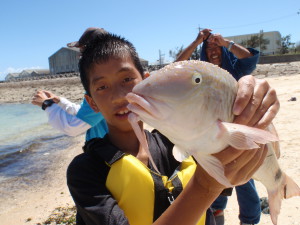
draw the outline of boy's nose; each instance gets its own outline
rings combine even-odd
[[[116,103],[120,101],[124,101],[124,98],[126,101],[126,98],[125,98],[127,94],[130,91],[126,89],[126,88],[118,86],[119,87],[115,87],[113,91],[113,101]]]

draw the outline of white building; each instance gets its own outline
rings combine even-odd
[[[37,77],[41,77],[44,76],[49,75],[49,70],[47,69],[26,69],[18,73],[9,73],[5,78],[5,80],[9,80],[25,78]]]
[[[263,32],[263,37],[264,39],[268,39],[270,41],[268,45],[266,45],[267,49],[262,51],[261,52],[265,55],[269,55],[274,54],[279,51],[279,49],[281,46],[281,36],[280,32],[276,31],[273,31],[269,32]],[[240,44],[242,41],[246,41],[250,39],[252,35],[253,36],[257,36],[261,34],[259,33],[252,33],[254,34],[249,34],[234,36],[224,37],[227,39],[232,40],[235,42]],[[260,51],[259,47],[255,48]]]

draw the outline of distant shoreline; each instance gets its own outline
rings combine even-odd
[[[46,90],[50,91],[59,96],[62,96],[74,102],[80,102],[82,99],[84,94],[84,90],[80,81],[79,77],[73,77],[69,78],[60,78],[50,79],[36,80],[16,82],[8,82],[0,83],[0,104],[7,103],[31,103],[32,98],[35,93],[39,90]]]
[[[8,82],[0,83],[0,104],[7,103],[30,103],[33,96],[36,91],[42,89],[50,91],[59,96],[63,96],[70,100],[74,102],[81,102],[84,94],[84,90],[80,81],[80,77],[67,77],[47,79],[25,81],[17,82]],[[291,75],[300,74],[300,62],[293,62],[289,63],[265,64],[258,64],[256,70],[251,74],[261,79],[262,78],[278,76],[287,76]]]

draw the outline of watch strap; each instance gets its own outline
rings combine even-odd
[[[228,51],[231,51],[232,46],[235,44],[234,41],[230,41],[228,47],[227,46]]]

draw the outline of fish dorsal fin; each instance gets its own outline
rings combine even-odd
[[[254,149],[259,148],[258,144],[265,144],[271,142],[278,141],[278,137],[275,135],[267,131],[260,129],[247,126],[238,124],[224,122],[220,122],[220,126],[226,129],[227,133],[228,144],[233,147],[237,149],[245,150],[246,149]]]
[[[181,162],[185,159],[189,157],[189,154],[186,152],[182,150],[177,146],[175,145],[173,148],[173,155],[176,160],[180,162]]]
[[[224,168],[220,161],[215,157],[211,155],[206,155],[197,153],[193,154],[193,155],[195,159],[208,174],[215,179],[221,184],[225,186],[226,187],[231,187],[233,186],[226,177],[224,173]]]

